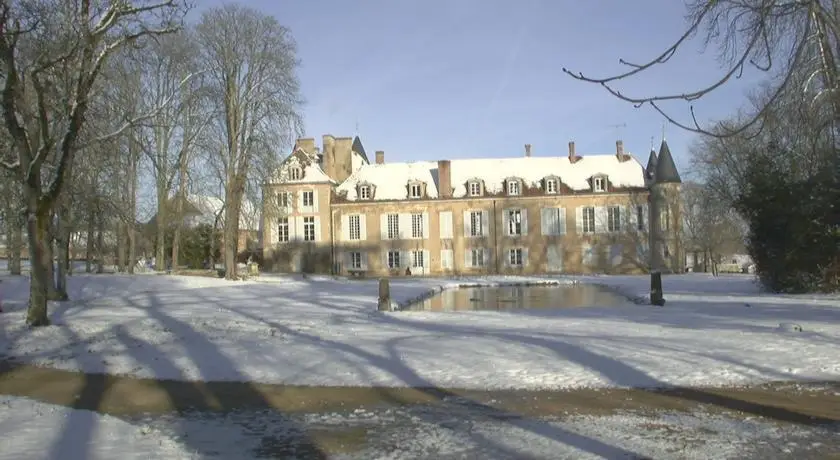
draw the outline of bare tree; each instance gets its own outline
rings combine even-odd
[[[711,261],[713,274],[717,275],[717,266],[723,255],[731,255],[743,250],[746,237],[746,225],[729,204],[717,198],[714,192],[705,185],[686,181],[683,185],[682,193],[683,205],[683,240],[688,252],[695,253],[695,265],[698,254],[702,254],[705,261]]]
[[[90,95],[108,59],[127,45],[137,43],[144,37],[177,31],[186,8],[176,0],[140,0],[101,3],[88,0],[23,0],[12,2],[0,1],[0,61],[2,65],[2,108],[4,124],[14,146],[13,156],[2,159],[1,165],[15,173],[22,185],[27,214],[28,239],[32,266],[27,324],[37,326],[50,324],[47,314],[47,288],[52,284],[47,270],[53,264],[48,250],[48,232],[53,210],[71,173],[80,135],[86,120]],[[56,170],[47,176],[44,166],[52,154]],[[72,90],[68,94],[57,90],[63,81],[72,81]]]
[[[840,0],[810,0],[788,1],[764,0],[691,0],[688,4],[689,25],[683,34],[660,54],[646,61],[638,62],[620,59],[620,63],[626,67],[627,71],[603,78],[594,78],[563,68],[564,72],[579,80],[600,85],[613,95],[638,107],[650,105],[670,122],[684,129],[712,136],[729,136],[741,133],[753,126],[760,125],[765,108],[773,106],[786,90],[804,91],[817,99],[824,98],[831,110],[834,125],[840,118],[840,91],[837,74],[840,39]],[[704,87],[688,89],[671,94],[645,95],[628,95],[617,88],[622,82],[644,74],[666,64],[679,52],[684,50],[698,34],[702,35],[704,46],[717,49],[722,66],[722,73],[719,79]],[[719,124],[709,128],[702,127],[691,103],[740,77],[747,67],[766,74],[775,82],[760,110],[733,123]],[[681,121],[666,112],[662,105],[670,101],[683,101],[690,104],[691,121]],[[796,86],[796,75],[804,72],[806,76],[805,87]]]
[[[302,102],[296,72],[297,64],[296,47],[289,30],[278,23],[275,19],[243,6],[229,4],[205,11],[196,29],[197,41],[201,47],[201,58],[208,66],[208,80],[212,96],[218,103],[220,116],[215,120],[216,148],[211,150],[220,154],[212,156],[224,173],[225,212],[223,237],[226,278],[235,280],[237,247],[241,206],[249,176],[261,157],[277,158],[280,148],[291,144],[294,133],[299,130],[300,120],[298,109]]]

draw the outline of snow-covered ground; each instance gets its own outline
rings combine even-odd
[[[376,312],[377,282],[334,279],[327,277],[263,277],[260,281],[232,282],[211,278],[146,275],[78,275],[70,278],[71,302],[51,304],[52,327],[28,330],[23,321],[28,279],[5,276],[0,288],[5,313],[0,315],[0,353],[60,369],[115,373],[171,379],[252,381],[309,385],[433,386],[463,388],[556,388],[616,386],[729,385],[781,380],[839,379],[840,367],[840,296],[781,296],[761,294],[749,276],[712,277],[696,274],[664,277],[667,306],[661,308],[627,302],[626,306],[508,311],[412,312]],[[455,281],[438,279],[397,279],[390,286],[394,300],[401,303],[448,284],[523,280],[488,277]],[[609,285],[631,297],[643,296],[649,287],[647,277],[577,277],[581,281]],[[798,331],[780,324],[801,325]]]
[[[222,413],[192,412],[178,414],[133,416],[122,419],[81,410],[75,410],[27,399],[0,397],[0,460],[37,459],[85,460],[94,459],[172,459],[331,458],[337,460],[374,459],[447,459],[474,458],[491,459],[550,458],[599,459],[603,458],[716,459],[814,458],[837,453],[836,432],[829,428],[786,426],[759,419],[742,420],[719,414],[699,413],[618,414],[605,416],[575,415],[560,419],[499,418],[476,411],[457,411],[427,406],[356,411],[351,413],[285,414],[267,410]]]
[[[191,458],[189,453],[183,446],[169,437],[113,417],[83,410],[76,410],[26,399],[0,396],[0,459],[5,460],[58,458],[67,460],[120,459],[142,459],[163,458],[172,459]]]

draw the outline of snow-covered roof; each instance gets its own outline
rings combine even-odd
[[[288,157],[278,169],[272,179],[274,182],[307,184],[308,183],[322,183],[327,182],[335,184],[336,182],[326,174],[319,164],[317,152],[307,152],[298,147],[293,154]],[[290,173],[293,168],[299,168],[302,173],[299,179],[292,179]]]
[[[634,156],[628,161],[619,161],[615,154],[600,155],[585,155],[572,164],[567,157],[530,157],[450,160],[450,174],[454,198],[467,196],[467,181],[481,179],[487,192],[496,193],[502,191],[505,180],[509,178],[520,178],[529,186],[539,186],[542,180],[549,176],[555,176],[572,190],[583,191],[591,189],[590,179],[599,174],[606,175],[613,187],[645,187],[644,168]],[[346,193],[346,200],[357,200],[358,184],[369,184],[375,187],[375,200],[392,200],[405,199],[407,195],[407,184],[412,181],[425,182],[428,198],[437,198],[439,186],[438,161],[423,161],[407,163],[368,164],[362,166],[337,188],[338,193]]]
[[[195,207],[202,215],[202,219],[212,224],[213,220],[217,214],[221,211],[224,205],[224,201],[216,197],[202,195],[188,194],[187,201]],[[240,230],[258,230],[258,215],[256,212],[256,207],[249,200],[243,199],[240,214],[240,220],[239,224]],[[224,224],[224,213],[221,214],[219,223]]]

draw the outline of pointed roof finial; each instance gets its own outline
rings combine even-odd
[[[663,121],[662,124],[662,140],[665,141],[666,139],[666,129],[667,121]]]
[[[655,150],[655,145],[654,136],[651,136],[650,139],[650,150],[653,151]]]

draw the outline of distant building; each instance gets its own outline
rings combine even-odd
[[[651,152],[646,169],[617,140],[615,154],[580,155],[571,141],[567,155],[534,157],[528,144],[522,157],[495,159],[450,159],[404,163],[386,163],[383,151],[377,151],[371,164],[359,138],[337,138],[325,134],[321,150],[316,147],[314,138],[300,139],[271,182],[263,186],[262,227],[263,253],[266,269],[287,272],[329,272],[342,274],[401,275],[580,273],[631,273],[649,270],[651,262],[663,271],[682,271],[684,263],[679,242],[681,180],[667,144],[663,139],[659,153]],[[659,200],[658,215],[652,215],[649,200]],[[658,224],[649,232],[649,220]]]

